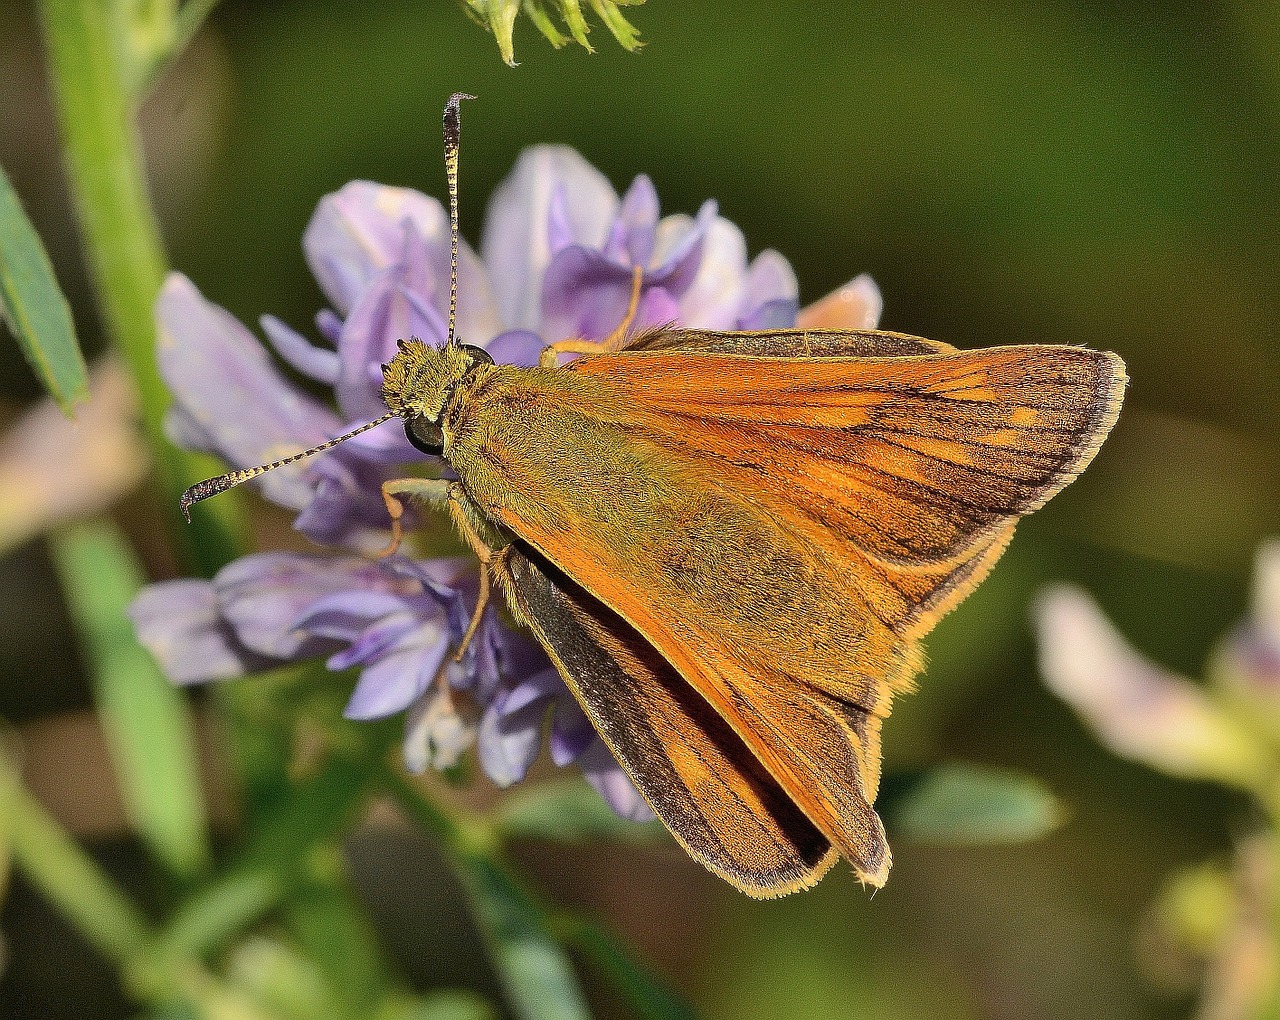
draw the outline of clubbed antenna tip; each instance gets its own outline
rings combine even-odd
[[[184,491],[180,498],[180,508],[187,523],[191,522],[190,508],[193,504],[221,493],[233,487],[267,472],[328,450],[345,441],[378,426],[396,417],[394,412],[389,413],[310,449],[274,462],[217,476],[197,483]]]
[[[190,508],[193,504],[223,492],[237,484],[241,479],[241,472],[236,472],[222,475],[199,482],[186,489],[180,497],[180,508],[187,523],[191,522]]]

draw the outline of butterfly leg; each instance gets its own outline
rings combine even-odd
[[[604,339],[596,341],[574,338],[562,340],[552,344],[543,350],[540,360],[541,367],[557,367],[559,353],[595,354],[615,352],[624,347],[637,312],[642,290],[644,271],[643,267],[637,266],[633,268],[631,291],[627,310],[617,327]]]
[[[390,542],[377,554],[380,558],[394,555],[403,540],[402,518],[404,511],[403,497],[414,497],[430,502],[445,503],[461,535],[480,561],[481,567],[477,604],[465,633],[454,656],[455,661],[460,661],[475,634],[492,594],[492,572],[503,569],[507,548],[496,548],[481,534],[480,513],[459,483],[445,479],[406,478],[389,480],[382,485],[382,494],[391,518],[392,534]]]
[[[463,538],[479,559],[481,565],[476,606],[466,631],[454,654],[454,661],[460,662],[476,633],[492,594],[494,574],[503,571],[508,554],[508,547],[495,548],[482,534],[479,524],[480,511],[457,482],[449,484],[447,496],[450,514]]]
[[[401,478],[385,481],[382,485],[382,495],[390,517],[392,535],[387,545],[376,554],[379,559],[396,554],[403,540],[402,518],[404,513],[404,503],[400,497],[414,497],[430,502],[444,502],[448,500],[451,486],[457,484],[446,479]]]

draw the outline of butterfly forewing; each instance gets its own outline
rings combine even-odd
[[[627,427],[646,427],[675,454],[721,466],[724,486],[773,494],[860,550],[890,565],[911,566],[968,557],[1003,531],[1010,520],[1037,507],[1081,471],[1115,421],[1124,384],[1123,369],[1114,355],[1071,347],[1010,347],[964,352],[869,358],[777,359],[669,351],[583,358],[571,365],[572,372],[600,376],[624,403]]]

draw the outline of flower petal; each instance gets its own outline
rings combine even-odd
[[[433,681],[448,651],[450,644],[447,634],[440,634],[435,640],[421,647],[410,648],[394,653],[364,669],[343,714],[346,719],[360,720],[382,718],[407,708],[426,691]]]
[[[795,325],[804,329],[847,330],[876,329],[882,312],[883,302],[879,289],[869,275],[863,274],[800,311]]]
[[[633,266],[648,267],[654,252],[659,211],[659,203],[656,190],[650,178],[643,174],[637,176],[623,197],[603,248],[604,255],[613,261]]]
[[[330,309],[326,308],[317,312],[315,316],[315,322],[318,332],[329,342],[335,345],[340,337],[342,326],[342,319]]]
[[[777,298],[766,302],[745,316],[739,318],[736,328],[744,331],[786,329],[794,327],[798,308],[798,300],[789,298]]]
[[[360,296],[355,307],[344,323],[338,346],[341,368],[335,387],[338,405],[348,420],[357,421],[378,418],[386,409],[381,397],[379,365],[390,361],[395,354],[397,341],[413,337],[434,345],[442,344],[446,337],[446,321],[428,304],[413,300],[405,281],[409,271],[398,264],[376,277]]]
[[[596,738],[596,730],[575,699],[562,686],[562,696],[556,700],[548,744],[550,755],[554,764],[563,767],[575,761],[583,754]]]
[[[1222,643],[1210,660],[1209,675],[1232,700],[1233,706],[1244,712],[1251,723],[1270,736],[1274,743],[1280,744],[1280,542],[1272,541],[1262,545],[1255,558],[1254,591],[1250,614]]]
[[[381,618],[362,632],[347,648],[329,657],[326,662],[326,667],[334,672],[344,670],[356,665],[365,665],[383,657],[389,649],[400,644],[402,638],[419,627],[419,622],[411,612],[401,611]]]
[[[1192,683],[1164,671],[1132,649],[1083,591],[1063,586],[1042,595],[1037,610],[1041,666],[1047,685],[1078,712],[1103,742],[1119,754],[1175,775],[1209,779],[1252,788],[1269,770],[1265,750]]]
[[[511,173],[493,195],[488,206],[480,251],[493,283],[493,294],[505,327],[538,331],[541,324],[542,277],[553,256],[549,238],[551,199],[558,188],[573,199],[566,205],[567,225],[577,243],[600,245],[619,201],[615,191],[604,176],[570,147],[543,145],[524,150]]]
[[[680,297],[680,320],[683,325],[706,329],[727,330],[735,328],[747,290],[747,264],[745,239],[737,227],[723,218],[716,218],[707,225],[702,240],[701,259],[691,283]]]
[[[541,721],[545,711],[545,702],[536,702],[513,714],[503,714],[499,697],[482,716],[477,737],[477,752],[482,769],[496,785],[504,788],[524,778],[538,754],[541,736]]]
[[[299,612],[294,622],[295,629],[341,642],[355,642],[366,629],[388,616],[398,616],[414,607],[404,594],[373,588],[360,588],[353,585],[347,589],[331,593],[315,599]]]
[[[303,248],[314,275],[340,315],[348,315],[374,278],[400,259],[403,251],[406,224],[412,224],[420,236],[426,238],[448,237],[448,217],[439,202],[410,189],[385,186],[365,181],[353,181],[320,201],[304,233]]]
[[[614,811],[622,818],[638,822],[652,821],[656,816],[630,779],[614,759],[603,742],[597,739],[587,749],[579,759],[578,763],[591,786],[597,790]]]
[[[789,262],[779,253],[770,248],[759,254],[748,269],[742,302],[739,311],[738,329],[757,329],[788,328],[794,325],[798,306],[798,283]]]
[[[486,349],[496,362],[521,367],[532,367],[537,365],[546,341],[538,334],[528,330],[506,330],[489,342]]]
[[[462,753],[475,743],[477,728],[475,723],[461,716],[454,698],[443,684],[433,684],[408,710],[403,748],[403,756],[407,770],[418,775],[428,768],[445,769],[456,765]]]
[[[294,368],[313,379],[331,385],[336,381],[339,371],[339,357],[336,351],[317,347],[276,317],[269,315],[262,315],[259,322],[268,340],[279,355]]]
[[[355,308],[365,291],[379,274],[402,260],[408,234],[416,234],[427,258],[426,265],[431,279],[419,282],[420,296],[431,302],[439,313],[447,312],[449,279],[449,220],[440,202],[412,190],[356,181],[321,200],[304,236],[303,245],[314,273],[339,313],[345,317]],[[458,256],[458,334],[469,342],[483,344],[501,329],[488,275],[480,259],[465,241],[460,241]]]
[[[170,274],[157,300],[158,343],[157,355],[162,376],[194,425],[209,438],[213,448],[236,466],[247,466],[267,462],[318,444],[336,433],[340,423],[333,413],[286,382],[270,362],[267,352],[248,330],[224,310],[206,300],[185,276]],[[301,464],[278,469],[261,476],[262,491],[272,501],[298,510],[310,500],[311,488],[306,479],[309,465]]]
[[[331,599],[357,600],[378,597],[377,588],[387,583],[376,565],[357,559],[274,552],[244,556],[222,569],[213,581],[222,615],[247,647],[279,659],[300,659],[332,651],[334,634],[303,626],[300,622],[311,607]],[[396,602],[396,609],[403,609],[403,602]]]
[[[1256,556],[1253,597],[1251,615],[1260,633],[1277,648],[1280,649],[1280,540],[1272,540],[1262,544]]]
[[[570,337],[590,339],[603,338],[615,328],[626,313],[632,287],[631,271],[626,267],[610,260],[601,251],[582,245],[571,245],[556,254],[547,268],[542,283],[542,335],[549,344]]]
[[[232,628],[219,614],[217,593],[212,582],[200,580],[177,580],[150,585],[142,589],[131,604],[128,611],[139,640],[153,655],[164,673],[172,682],[185,685],[238,676],[274,665],[275,661],[251,651],[238,640]]]

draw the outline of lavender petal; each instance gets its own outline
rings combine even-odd
[[[428,689],[449,648],[448,635],[437,635],[434,641],[422,647],[411,647],[391,654],[364,669],[343,713],[345,718],[356,720],[366,720],[386,717],[406,709]]]
[[[622,199],[608,236],[603,246],[603,254],[612,261],[648,268],[654,251],[659,210],[658,196],[651,180],[642,174],[637,176]]]
[[[326,408],[289,385],[270,363],[267,353],[249,331],[224,310],[204,299],[189,280],[179,274],[170,274],[157,300],[157,355],[162,376],[194,426],[208,437],[214,449],[235,465],[248,467],[322,443],[339,425],[338,419]],[[265,495],[274,502],[299,510],[310,498],[306,463],[270,471],[259,480]]]
[[[295,369],[313,379],[331,385],[337,380],[339,369],[339,358],[336,351],[319,348],[274,316],[262,315],[259,322],[268,340],[279,355]]]
[[[573,200],[567,207],[568,228],[576,242],[599,246],[619,202],[616,193],[603,175],[572,149],[564,146],[535,146],[522,152],[513,170],[492,196],[487,210],[480,251],[493,283],[493,294],[502,322],[509,328],[537,330],[541,324],[542,277],[553,256],[549,235],[551,198],[558,187]]]
[[[305,629],[298,623],[310,606],[331,598],[358,599],[365,589],[384,583],[376,567],[360,559],[313,556],[284,552],[245,555],[221,570],[213,581],[221,614],[244,645],[264,655],[286,660],[310,657],[333,650],[332,638],[339,636]]]
[[[139,640],[155,658],[164,673],[172,682],[185,685],[238,676],[272,665],[276,662],[245,647],[218,612],[218,597],[212,582],[197,580],[177,580],[150,585],[142,589],[131,604],[128,611]]]
[[[340,315],[348,315],[374,278],[400,259],[403,251],[406,224],[411,224],[421,237],[447,237],[448,225],[447,215],[439,202],[410,189],[390,187],[364,181],[353,181],[320,201],[304,233],[303,248],[314,275]]]
[[[502,332],[489,342],[486,349],[496,362],[521,367],[532,367],[537,365],[546,342],[541,335],[528,330],[519,329]]]

